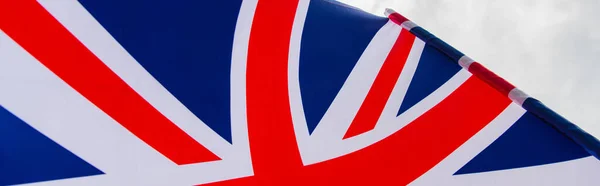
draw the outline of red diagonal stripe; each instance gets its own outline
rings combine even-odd
[[[35,1],[23,0],[0,0],[0,28],[9,36],[44,65],[82,95],[136,136],[178,165],[218,160],[219,158],[184,132],[147,102],[113,72],[55,19],[39,4]]]
[[[405,29],[402,30],[379,72],[362,105],[343,138],[344,139],[358,135],[371,130],[375,127],[378,120],[395,86],[410,52],[415,39],[415,36]]]

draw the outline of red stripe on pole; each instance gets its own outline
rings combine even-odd
[[[395,12],[391,14],[387,17],[391,20],[397,24],[400,25],[406,21],[408,21],[408,19],[402,15],[398,13]]]
[[[496,89],[500,92],[505,96],[508,96],[509,92],[515,88],[515,86],[486,68],[484,66],[477,62],[473,62],[469,67],[469,71],[474,75]]]
[[[415,36],[406,29],[402,29],[402,30],[378,74],[364,101],[346,133],[343,139],[349,138],[371,130],[375,127],[378,120],[394,88],[399,77],[413,45],[415,38]]]
[[[36,1],[20,0],[0,1],[0,28],[10,37],[55,74],[95,105],[140,139],[178,165],[220,160],[221,159],[196,141],[173,123],[147,102],[80,42]]]

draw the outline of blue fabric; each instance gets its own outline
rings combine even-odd
[[[578,144],[582,146],[587,152],[595,157],[600,160],[600,141],[593,136],[581,129],[577,126],[556,113],[547,107],[536,99],[532,98],[527,98],[522,105],[525,109],[539,117],[547,123],[555,128],[562,133],[570,138]]]
[[[0,107],[0,185],[6,185],[19,184],[59,179],[70,178],[102,174],[104,173],[88,163],[42,134],[1,106]]]
[[[309,7],[304,27],[301,44],[299,75],[303,105],[308,128],[310,134],[314,130],[344,83],[349,74],[376,32],[388,21],[386,18],[379,17],[360,11],[348,6],[332,1],[311,1]]]
[[[515,123],[497,139],[485,149],[454,174],[454,175],[475,173],[500,170],[518,168],[548,164],[566,161],[591,156],[584,149],[569,138],[558,131],[528,111]]]
[[[236,22],[242,0],[212,1],[196,1],[174,0],[169,1],[149,0],[80,0],[81,3],[136,60],[173,95],[213,130],[226,140],[231,142],[230,110],[230,71],[233,40]]]
[[[461,68],[460,66],[455,63],[441,51],[430,45],[426,45],[424,48],[416,70],[405,96],[397,115],[401,114],[429,95],[456,74]]]

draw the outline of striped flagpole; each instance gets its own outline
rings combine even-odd
[[[385,14],[389,19],[408,30],[421,40],[439,50],[452,59],[462,67],[470,71],[473,75],[482,80],[501,93],[506,96],[514,102],[520,105],[526,110],[544,121],[580,145],[588,152],[600,160],[600,141],[574,124],[558,114],[546,106],[538,100],[528,95],[504,79],[494,73],[479,63],[470,58],[424,29],[400,14],[391,9],[386,9]]]

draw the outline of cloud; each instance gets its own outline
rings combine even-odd
[[[600,82],[600,23],[600,10],[600,0],[517,0],[489,1],[467,0],[405,0],[401,1],[385,0],[366,1],[362,0],[343,0],[341,1],[381,16],[385,8],[392,8],[478,61],[515,85],[587,131],[600,138]]]

